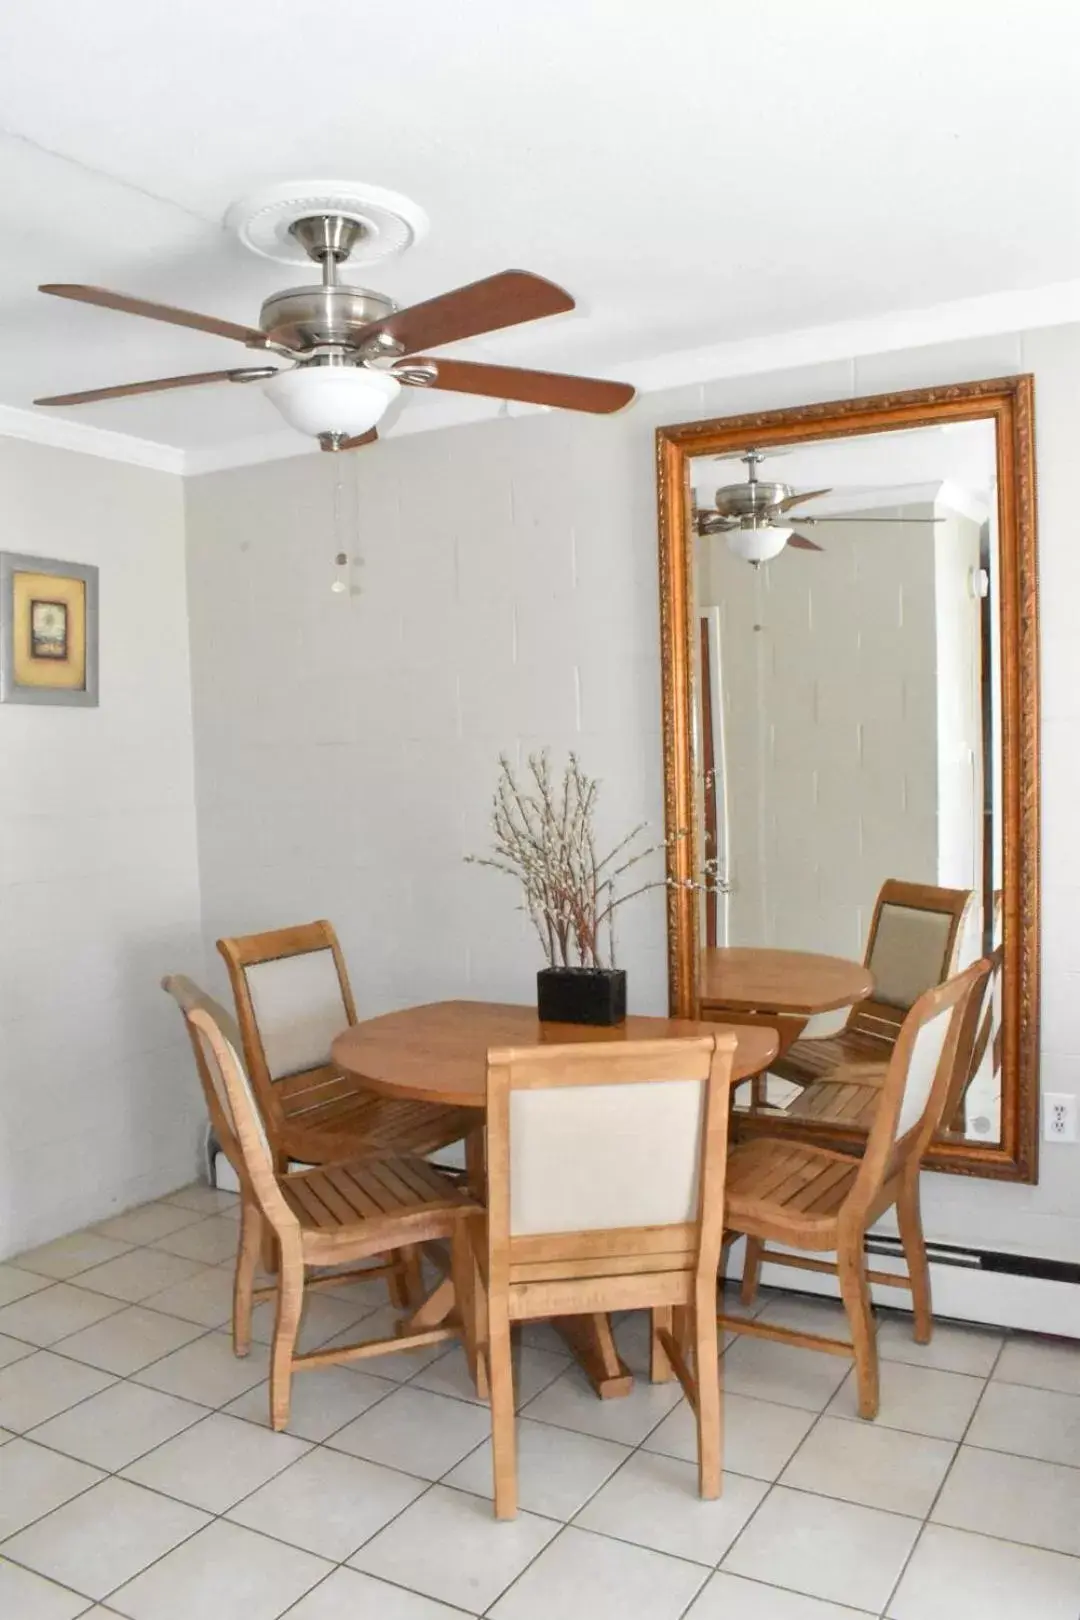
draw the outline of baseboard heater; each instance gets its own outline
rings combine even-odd
[[[1080,1263],[934,1243],[927,1243],[934,1310],[937,1317],[1080,1339]],[[762,1270],[762,1284],[792,1291],[839,1297],[835,1276],[766,1263]],[[900,1239],[877,1233],[866,1236],[865,1247],[877,1270],[904,1272]],[[876,1302],[910,1312],[910,1295],[904,1288],[873,1287]],[[729,1278],[742,1275],[742,1243],[732,1249],[727,1270]]]

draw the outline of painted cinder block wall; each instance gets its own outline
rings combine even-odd
[[[95,708],[0,705],[0,1256],[14,1253],[175,1187],[193,1174],[201,1109],[191,1073],[190,1050],[179,1017],[158,987],[162,973],[183,963],[201,967],[182,486],[176,475],[4,437],[0,442],[4,549],[95,564],[100,570],[100,705]]]

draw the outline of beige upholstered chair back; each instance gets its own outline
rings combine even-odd
[[[356,1021],[355,1008],[339,943],[330,922],[323,921],[262,934],[218,940],[218,948],[227,963],[236,1001],[245,1058],[256,1092],[273,1128],[278,1122],[275,1088],[282,1081],[328,1068],[332,1038]]]
[[[949,913],[889,903],[881,907],[869,962],[875,983],[875,999],[905,1010],[927,989],[942,981],[948,970],[952,919]]]
[[[327,947],[246,966],[244,972],[271,1080],[277,1080],[327,1064],[332,1040],[348,1023],[347,1010],[332,949]]]
[[[919,1161],[938,1127],[959,1073],[966,1073],[971,1060],[974,1004],[981,998],[991,963],[982,959],[962,973],[922,993],[905,1016],[883,1081],[881,1101],[870,1131],[857,1185],[864,1192],[879,1185],[884,1176],[898,1170],[912,1154]]]
[[[677,1225],[698,1221],[702,1203],[705,1123],[710,1111],[710,1091],[722,1086],[725,1096],[712,1102],[726,1113],[734,1039],[732,1035],[667,1041],[591,1043],[488,1054],[488,1154],[493,1168],[489,1217],[495,1238],[501,1225],[505,1239]],[[505,1198],[500,1191],[496,1170],[505,1171]]]
[[[905,1015],[925,991],[946,981],[956,968],[964,917],[971,903],[972,892],[888,880],[879,892],[867,946],[866,964],[875,979],[872,997],[852,1009],[847,1026],[892,1042]]]
[[[946,1044],[954,1018],[953,1008],[946,1006],[923,1023],[916,1032],[909,1059],[901,1103],[894,1129],[894,1137],[897,1141],[920,1122],[929,1103],[934,1083],[946,1052]]]

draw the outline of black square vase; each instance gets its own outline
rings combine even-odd
[[[537,1002],[539,1019],[544,1022],[607,1026],[620,1025],[626,1018],[626,970],[579,967],[548,967],[537,973]]]

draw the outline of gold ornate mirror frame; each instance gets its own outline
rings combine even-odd
[[[661,630],[666,829],[668,840],[668,942],[670,1011],[674,1017],[698,1015],[698,894],[688,886],[700,869],[695,802],[693,608],[693,547],[690,534],[689,463],[695,457],[745,449],[982,419],[995,422],[999,513],[1001,620],[1001,708],[1004,968],[1002,986],[1003,1052],[1001,1133],[995,1144],[961,1140],[935,1143],[925,1161],[928,1168],[1029,1183],[1037,1179],[1039,1040],[1039,676],[1033,378],[1023,375],[668,426],[657,429]],[[740,1127],[775,1134],[816,1134],[833,1145],[858,1142],[858,1132],[791,1122],[779,1116]]]

